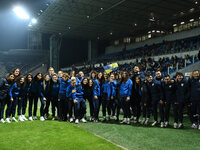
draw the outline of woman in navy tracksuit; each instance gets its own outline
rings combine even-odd
[[[176,95],[175,93],[176,98],[174,104],[174,128],[183,128],[183,112],[184,106],[186,102],[189,97],[187,96],[189,96],[188,89],[189,91],[188,86],[188,82],[184,77],[182,73],[178,72],[176,74],[176,84],[175,82],[176,90]],[[179,126],[178,124],[179,122]]]
[[[141,95],[142,97],[141,92],[141,80],[140,76],[136,76],[135,79],[136,80],[132,83],[134,83],[132,89],[133,87],[132,92],[132,97],[131,102],[132,100],[131,104],[133,105],[131,105],[133,112],[134,123],[136,123],[140,120],[139,119],[141,112]]]
[[[29,98],[29,105],[32,106],[33,100],[32,95],[31,97],[30,91],[31,85],[33,78],[32,73],[31,75],[30,73],[26,76],[25,81],[22,88],[22,119],[26,121],[27,119],[25,116],[27,105],[27,101]],[[29,120],[32,121],[32,117],[30,117]]]
[[[52,120],[55,120],[56,114],[55,115],[56,111],[56,107],[57,109],[57,115],[59,118],[58,113],[59,115],[58,102],[58,97],[60,86],[60,85],[57,79],[58,79],[57,75],[55,74],[53,75],[52,76],[52,77],[50,85],[50,94],[51,98],[50,99],[52,106]]]
[[[143,82],[142,80],[141,89],[141,103],[143,115],[143,120],[141,122],[142,126],[144,123],[144,125],[148,125],[149,123],[151,112],[151,100],[150,93],[148,89],[148,81],[149,75],[146,75],[145,78],[146,78]]]
[[[116,121],[119,121],[119,117],[121,106],[120,95],[119,93],[120,89],[121,75],[120,73],[115,75],[115,80],[110,79],[112,80],[110,80],[112,88],[112,93],[115,103],[115,105],[113,109],[117,109],[116,117]],[[114,112],[116,111],[114,110],[113,110]]]
[[[12,121],[17,122],[16,118],[15,120],[16,106],[18,106],[18,121],[24,121],[21,116],[22,106],[22,100],[21,96],[22,92],[22,87],[24,83],[24,77],[20,76],[16,78],[16,83],[14,83],[11,87],[9,91],[10,99],[12,102],[11,112],[12,116]]]
[[[101,85],[102,85],[104,79],[103,79],[103,73],[102,72],[100,72],[97,74],[97,79],[101,90]],[[101,94],[99,93],[98,101],[99,100],[99,110],[101,106],[101,99],[102,99]],[[101,92],[101,91],[100,91]]]
[[[131,115],[130,110],[130,99],[132,88],[133,82],[132,84],[131,78],[130,80],[128,74],[125,70],[123,73],[122,71],[122,79],[120,85],[120,99],[122,106],[122,108],[124,113],[124,117],[121,123],[128,124],[130,124],[130,119]]]
[[[86,106],[84,98],[84,90],[82,86],[83,85],[76,85],[74,89],[75,90],[72,94],[72,97],[75,109],[75,122],[76,124],[79,123],[80,118],[81,120],[81,121],[85,123],[87,122],[83,116],[82,118],[82,114],[85,114],[86,112]]]
[[[94,100],[97,100],[101,102],[101,88],[100,83],[101,85],[101,81],[100,77],[99,78],[99,80],[96,79],[97,75],[97,72],[95,71],[91,71],[90,74],[90,79],[92,79],[94,83],[94,94],[93,92],[94,96]],[[99,116],[100,105],[99,104],[98,115]],[[98,75],[101,76],[100,74]]]
[[[9,113],[11,109],[11,102],[8,92],[9,94],[10,87],[12,86],[14,79],[14,75],[13,73],[9,73],[6,77],[7,78],[1,78],[0,81],[0,122],[3,123],[10,123],[9,117]],[[6,115],[6,119],[4,122],[4,113],[5,105],[7,105]]]
[[[67,88],[70,84],[69,75],[66,73],[64,73],[62,77],[63,78],[59,78],[58,81],[60,85],[59,89],[58,100],[59,116],[59,121],[67,121],[67,116],[68,104],[66,96],[66,92]]]
[[[111,114],[112,103],[111,99],[112,91],[112,87],[109,79],[109,75],[105,73],[104,74],[104,80],[101,87],[102,104],[102,106],[103,120],[101,121],[106,121],[106,111],[107,109],[108,116],[108,120],[110,120]]]
[[[42,80],[43,76],[42,73],[37,73],[33,80],[32,85],[31,83],[30,94],[32,95],[33,99],[34,106],[33,115],[33,120],[37,120],[37,115],[36,117],[37,113],[38,99],[39,98],[40,98],[41,104],[41,109],[40,107],[41,113],[43,108],[44,110],[44,101],[41,96],[42,86]],[[32,117],[32,106],[33,105],[29,104],[29,118]],[[43,121],[43,118],[42,119]]]
[[[73,107],[74,105],[72,97],[72,93],[76,92],[75,91],[76,83],[76,78],[74,77],[73,76],[70,80],[70,85],[67,87],[66,94],[68,105],[69,120],[70,123],[74,122],[73,121],[73,115],[72,117],[73,113]]]
[[[48,119],[49,114],[48,111],[50,110],[48,110],[50,103],[50,77],[47,73],[46,76],[45,74],[42,82],[41,85],[42,89],[41,87],[41,96],[43,100],[42,103],[43,101],[44,105],[43,109],[40,110],[40,120],[43,121],[46,119]]]
[[[197,128],[197,125],[199,130],[200,130],[200,77],[199,72],[198,70],[194,70],[192,73],[192,77],[193,78],[189,79],[189,86],[190,98],[192,113],[191,119],[192,121],[192,128]]]
[[[104,79],[103,79],[103,73],[102,72],[100,72],[97,74],[97,80],[98,80],[99,87],[100,87],[99,92],[102,92],[100,90],[101,89],[102,83]],[[98,96],[98,102],[100,103],[98,104],[99,105],[98,114],[99,114],[99,111],[102,103],[102,97],[100,93],[98,94],[99,96]],[[98,87],[97,87],[98,88]],[[96,95],[97,95],[97,94]],[[99,116],[99,115],[98,116]]]
[[[84,78],[81,83],[82,86],[84,90],[84,99],[87,99],[89,103],[90,111],[90,119],[88,120],[93,121],[94,121],[94,111],[93,98],[93,94],[94,84],[92,79],[89,79],[89,80],[86,78]],[[92,84],[90,83],[89,82],[89,81],[93,83]]]

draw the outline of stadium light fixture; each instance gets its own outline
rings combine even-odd
[[[38,23],[37,22],[37,19],[34,18],[30,21],[34,24]]]
[[[20,6],[16,6],[16,8],[15,6],[13,10],[14,12],[18,17],[22,19],[26,19],[26,20],[30,18],[30,17],[26,11],[21,7]]]
[[[184,22],[179,23],[182,25],[186,23]]]
[[[194,20],[195,19],[190,19],[190,22],[193,22]]]

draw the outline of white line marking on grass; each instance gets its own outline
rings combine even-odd
[[[113,144],[113,145],[117,145],[115,146],[122,148],[124,150],[128,150],[128,149],[122,146],[111,141],[107,139],[96,134],[92,133],[93,134],[98,137],[107,141]],[[90,131],[90,133],[91,133],[91,132]]]
[[[99,135],[95,134],[94,133],[89,131],[82,127],[74,125],[77,127],[81,129],[85,130],[85,131],[90,133],[106,141],[113,144],[114,145],[123,149],[124,150],[128,150],[128,149],[118,144],[114,143],[114,142],[103,137]]]

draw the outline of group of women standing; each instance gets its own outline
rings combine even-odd
[[[133,123],[139,123],[143,125],[148,125],[152,113],[154,121],[151,125],[153,126],[158,125],[161,127],[168,127],[171,107],[173,106],[174,128],[183,128],[183,113],[185,106],[187,106],[190,119],[192,123],[192,127],[200,129],[200,101],[199,97],[200,91],[200,79],[198,70],[194,70],[189,80],[186,79],[182,73],[178,72],[175,78],[171,78],[167,75],[163,77],[160,71],[156,71],[155,78],[150,74],[145,74],[141,72],[138,66],[135,66],[132,72],[121,71],[108,74],[100,72],[91,71],[87,78],[81,70],[76,76],[75,71],[71,71],[70,74],[60,71],[56,74],[51,66],[46,74],[38,73],[33,77],[30,73],[25,77],[20,74],[20,69],[18,68],[14,69],[13,73],[9,73],[6,78],[2,78],[0,81],[0,122],[5,123],[30,120],[37,120],[38,101],[40,98],[40,120],[43,121],[50,118],[49,113],[49,107],[51,103],[52,112],[51,119],[53,120],[66,121],[78,123],[81,121],[85,123],[87,120],[95,122],[99,122],[99,113],[102,109],[102,122],[108,121],[111,119],[120,120],[120,110],[123,109],[123,118],[119,123],[126,124],[131,124],[131,119],[133,119]],[[89,118],[86,117],[86,100],[89,104]],[[14,117],[17,109],[18,120]],[[28,118],[25,117],[26,111],[28,108]],[[160,120],[158,123],[158,111],[160,115]],[[5,119],[4,118],[4,112],[6,112]]]

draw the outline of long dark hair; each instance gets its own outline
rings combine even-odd
[[[27,85],[33,82],[33,75],[30,73],[29,72],[25,78],[24,84],[23,88],[26,88]],[[31,76],[32,80],[30,83],[28,80],[28,76]]]
[[[103,75],[103,83],[102,81],[103,84],[107,81],[109,81],[109,75],[105,73]],[[104,75],[106,75],[108,78],[108,80],[105,79]]]
[[[13,73],[9,73],[6,75],[6,79],[9,84],[13,84],[14,82],[14,80],[9,80],[10,76],[13,75],[14,77],[14,74]]]
[[[90,72],[90,79],[93,79],[92,76],[93,73],[95,73],[95,78],[97,78],[97,72],[93,70]]]
[[[104,78],[103,73],[101,72],[100,71],[97,75],[97,79],[100,85],[102,85]],[[98,75],[101,73],[102,75],[101,79],[99,79]]]
[[[93,80],[91,79],[89,79],[88,82],[88,86],[89,88],[94,89],[94,84],[95,84]],[[89,84],[90,81],[92,81],[92,85],[90,88]]]
[[[42,81],[43,77],[43,74],[41,72],[37,73],[34,77],[34,81]],[[42,76],[40,80],[36,77],[40,74],[42,75],[40,76]]]
[[[21,76],[18,76],[15,81],[16,81],[17,86],[18,88],[21,87],[20,80],[25,77]],[[23,84],[24,86],[24,83]]]
[[[43,89],[45,90],[47,87],[49,90],[50,86],[50,79],[49,81],[45,81],[45,79],[47,75],[50,76],[49,74],[45,74],[43,77]],[[46,84],[47,82],[47,86]]]
[[[141,86],[141,80],[140,76],[136,76],[135,78],[134,85],[135,90],[136,89]],[[136,78],[139,78],[140,82],[138,83],[140,84],[136,83]]]
[[[122,77],[121,84],[123,82],[127,82],[127,81],[129,77],[128,72],[124,71],[123,71],[121,75]],[[123,73],[127,74],[126,75],[126,77],[123,77]]]

